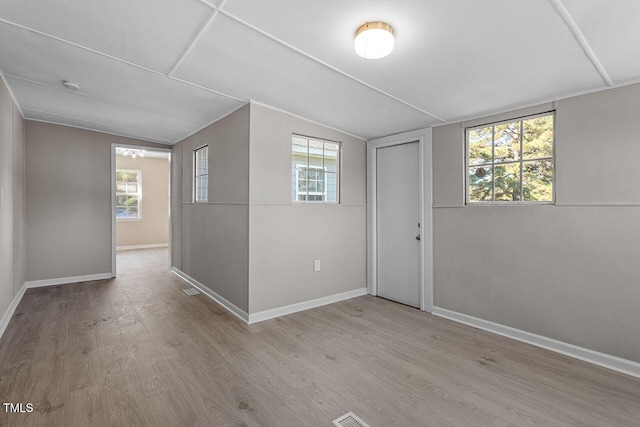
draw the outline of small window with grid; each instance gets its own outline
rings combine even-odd
[[[201,202],[203,203],[208,202],[208,147],[207,145],[194,150],[194,202],[198,203]]]
[[[303,202],[316,202],[339,203],[339,186],[340,142],[330,141],[297,135],[292,135],[292,191],[291,195],[292,201]]]

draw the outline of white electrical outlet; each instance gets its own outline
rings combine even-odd
[[[314,272],[319,272],[321,268],[320,260],[314,260]]]

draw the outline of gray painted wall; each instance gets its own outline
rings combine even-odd
[[[251,244],[250,249],[251,268],[249,312],[253,313],[366,287],[366,143],[362,140],[267,107],[251,103],[251,182]],[[291,202],[291,137],[293,133],[342,142],[340,204],[305,204]],[[313,259],[321,259],[321,272],[313,272]]]
[[[245,311],[248,311],[249,230],[248,221],[249,134],[249,106],[247,105],[173,146],[174,177],[181,182],[174,182],[174,212],[176,212],[175,200],[183,201],[178,214],[172,217],[173,231],[173,265]],[[209,144],[209,184],[208,203],[193,203],[193,153],[195,149]]]
[[[165,147],[154,143],[69,127],[26,120],[26,203],[28,207],[26,221],[27,281],[62,278],[111,272],[111,142],[126,144]]]
[[[552,109],[552,104],[464,123],[433,128],[434,262],[434,305],[605,353],[640,362],[640,281],[636,266],[640,255],[640,190],[635,179],[640,150],[638,139],[640,132],[640,84],[557,101],[556,109],[556,206],[464,206],[464,127]]]
[[[0,203],[0,318],[6,311],[25,280],[25,235],[24,170],[24,122],[19,111],[3,81],[0,79],[0,188],[3,193],[3,199]]]
[[[173,182],[174,195],[179,193],[182,201],[181,211],[173,216],[173,265],[248,313],[252,313],[366,287],[366,147],[363,141],[272,109],[251,103],[177,144],[173,147],[174,176],[179,176],[181,183]],[[343,142],[342,149],[341,204],[297,204],[291,202],[291,133],[296,133]],[[193,204],[193,150],[209,143],[209,202]],[[320,259],[322,263],[321,273],[313,273],[313,259]],[[179,171],[177,159],[182,159]]]

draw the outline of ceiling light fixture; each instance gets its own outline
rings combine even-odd
[[[394,46],[394,30],[389,24],[378,21],[376,22],[369,22],[362,25],[356,30],[355,37],[355,50],[357,54],[367,59],[377,59],[382,58],[390,54]]]
[[[121,155],[128,156],[129,156],[133,158],[139,157],[144,158],[145,151],[144,150],[134,149],[123,148],[117,147],[116,149],[116,153]]]
[[[76,91],[80,90],[81,86],[82,85],[78,83],[73,81],[65,80],[62,83],[64,87],[71,90]]]

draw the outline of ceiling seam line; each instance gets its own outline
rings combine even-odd
[[[224,113],[220,116],[194,131],[193,131],[186,135],[173,142],[172,145],[182,141],[190,137],[207,128],[213,124],[219,121],[232,114],[249,104],[249,102],[235,108],[232,112]]]
[[[257,105],[295,117],[306,121],[347,135],[352,137],[366,141],[370,139],[344,130],[336,127],[331,126],[326,124],[297,114],[289,111],[260,102],[261,101],[251,100],[250,102]]]
[[[170,113],[153,110],[148,108],[120,102],[97,96],[91,95],[81,92],[71,92],[67,89],[45,83],[32,80],[6,73],[5,76],[30,83],[58,90],[67,92],[71,94],[85,97],[117,105],[166,116],[182,120],[194,124],[200,124],[171,114]]]
[[[583,34],[578,25],[564,5],[561,0],[548,0],[552,5],[558,14],[565,23],[582,49],[583,51],[602,78],[609,87],[615,86],[615,84],[600,61]]]
[[[114,127],[114,125],[102,122],[90,120],[83,119],[78,117],[46,111],[34,108],[27,107],[23,107],[24,111],[29,111],[51,115],[63,118],[71,119],[80,121],[91,124],[95,124],[107,126]],[[163,141],[165,137],[160,137],[152,133],[147,133],[148,135],[153,137],[157,140]],[[116,126],[119,128],[130,131],[135,132],[135,130],[130,128],[121,126]],[[170,143],[169,141],[165,143]]]
[[[193,50],[204,34],[209,28],[215,20],[218,14],[218,10],[214,9],[211,15],[207,21],[196,35],[192,40],[185,50],[167,74],[167,77],[171,77],[177,70],[182,64]],[[221,9],[228,0],[223,0],[224,1],[220,4]]]
[[[128,135],[112,132],[85,127],[81,126],[41,119],[33,118],[25,118],[25,120],[36,122],[61,126],[65,126],[78,129],[110,135],[131,139],[134,139],[146,142],[149,142],[170,146],[173,144],[170,142],[164,142],[160,140],[143,139],[139,137],[132,135]]]
[[[210,88],[194,83],[178,78],[174,76],[165,76],[168,78],[188,85],[194,87],[213,93],[217,94],[236,101],[245,103],[249,101],[248,100],[240,98],[230,95],[222,93]]]
[[[170,76],[163,73],[138,64],[133,63],[128,61],[96,50],[70,41],[14,22],[1,18],[0,17],[0,22],[15,27],[55,40],[60,42],[104,57],[154,74],[178,81],[184,84],[198,88],[221,96],[239,101],[245,102],[245,101],[230,95],[187,81]]]
[[[514,106],[494,111],[487,114],[483,114],[478,116],[465,116],[461,118],[452,119],[449,123],[437,124],[431,126],[433,127],[439,127],[451,124],[457,124],[470,121],[475,121],[498,115],[502,115],[511,113],[514,111],[534,108],[546,104],[550,104],[576,97],[604,91],[611,89],[619,88],[637,84],[640,84],[640,79],[630,80],[623,83],[615,84],[611,87],[605,86],[574,92],[568,94],[524,104],[518,104]]]
[[[339,74],[352,80],[368,88],[396,101],[421,113],[431,117],[444,123],[448,123],[448,121],[433,114],[378,88],[355,77],[301,50],[255,26],[228,12],[217,7],[205,0],[197,0],[207,5],[225,16],[258,33],[290,49],[291,50],[328,68]]]
[[[0,18],[0,22],[31,32],[35,33],[48,38],[85,50],[110,59],[129,65],[160,76],[167,76],[161,72],[160,72],[138,64],[133,63],[123,59],[119,58],[76,43],[35,29],[30,27]]]

